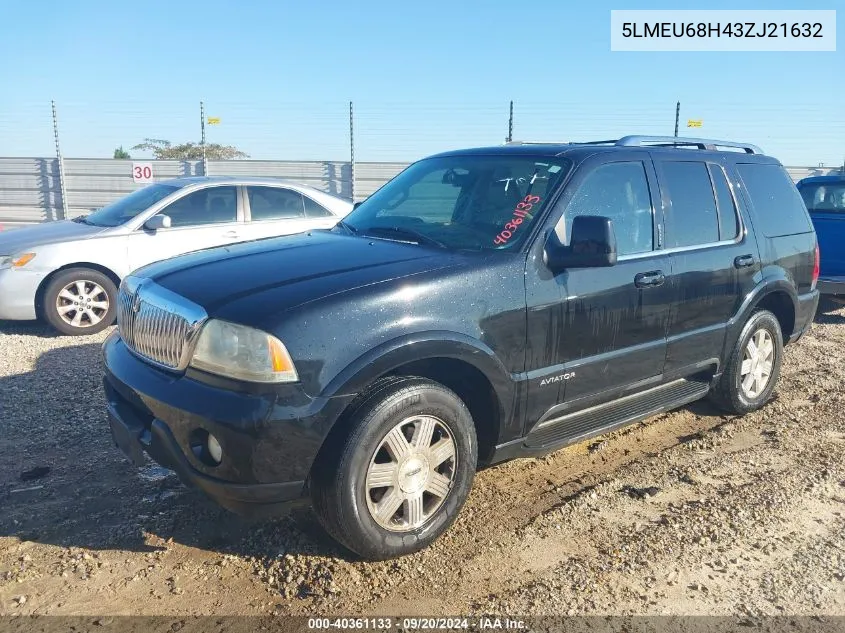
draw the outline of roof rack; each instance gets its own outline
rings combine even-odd
[[[504,144],[509,145],[546,144],[589,145],[600,145],[642,147],[652,146],[659,147],[693,147],[703,150],[718,151],[719,148],[733,148],[740,149],[749,154],[763,154],[762,149],[753,144],[719,140],[685,137],[663,136],[629,135],[619,139],[579,142],[567,142],[557,143],[550,141],[511,141]]]
[[[590,145],[606,145],[642,147],[648,146],[667,147],[695,147],[702,150],[717,151],[720,147],[740,149],[749,154],[764,154],[760,147],[752,144],[718,140],[686,137],[662,136],[630,135],[614,140],[597,141],[582,143]]]
[[[568,141],[505,141],[503,145],[560,145],[573,144]]]

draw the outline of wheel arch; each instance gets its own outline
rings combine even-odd
[[[456,393],[468,408],[475,424],[479,450],[479,463],[484,464],[491,458],[504,428],[508,427],[514,396],[514,384],[509,374],[492,351],[481,342],[456,333],[429,333],[408,337],[384,344],[358,359],[326,386],[323,395],[360,394],[366,392],[369,386],[391,376],[422,377],[442,384]],[[346,416],[355,408],[357,397],[344,410],[326,434],[325,444],[346,432],[348,425],[344,423]]]
[[[745,324],[753,313],[761,308],[773,313],[777,319],[781,328],[784,345],[788,343],[794,329],[798,307],[798,298],[794,287],[786,278],[776,278],[763,281],[754,288],[745,298],[735,315],[728,323],[728,329],[722,357],[723,361],[730,355]]]
[[[97,271],[109,277],[114,283],[116,287],[119,287],[121,279],[116,272],[105,266],[91,262],[76,262],[64,265],[54,270],[41,281],[36,291],[35,298],[35,306],[36,314],[43,319],[43,303],[44,295],[48,286],[57,275],[68,270],[76,268],[85,268]]]

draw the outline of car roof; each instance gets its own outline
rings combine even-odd
[[[837,175],[813,176],[804,178],[800,180],[795,184],[819,184],[828,183],[845,182],[845,173]]]
[[[734,159],[741,158],[743,162],[778,162],[773,158],[764,154],[706,149],[694,149],[687,147],[669,147],[653,145],[634,146],[626,145],[603,145],[587,143],[524,143],[462,149],[447,151],[431,156],[432,158],[479,155],[506,155],[542,157],[550,158],[557,157],[566,157],[578,162],[589,156],[602,153],[612,154],[620,151],[643,150],[659,155],[664,154],[676,156],[683,152],[685,156],[714,157],[728,156]]]
[[[309,190],[328,196],[332,195],[314,187],[297,182],[278,178],[266,177],[225,176],[221,175],[219,176],[202,176],[182,177],[160,180],[156,184],[163,184],[181,187],[192,185],[207,184],[226,185],[244,185],[287,186],[303,190]]]

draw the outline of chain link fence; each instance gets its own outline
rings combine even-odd
[[[511,140],[562,142],[614,138],[630,134],[658,134],[671,136],[679,123],[679,135],[742,140],[762,146],[769,153],[782,159],[796,179],[811,174],[824,174],[841,169],[845,161],[834,154],[845,153],[845,125],[832,104],[806,103],[751,107],[746,104],[725,102],[716,107],[667,103],[663,111],[627,98],[623,102],[588,104],[517,100],[500,103],[436,102],[295,102],[269,103],[261,101],[105,103],[67,102],[17,104],[15,108],[0,108],[0,154],[38,158],[0,158],[0,223],[32,222],[73,217],[109,202],[143,185],[133,178],[133,166],[148,162],[154,179],[188,175],[269,176],[295,180],[355,201],[365,198],[408,163],[426,155],[462,147],[496,145]],[[134,148],[149,138],[177,144],[189,143],[209,151],[205,159],[192,155],[180,160],[156,160],[151,152]],[[218,146],[229,146],[247,155],[241,160],[216,161],[213,150]],[[701,128],[687,128],[687,116],[703,123]],[[129,154],[130,159],[115,159],[117,149]],[[772,121],[789,121],[788,125],[773,129]]]

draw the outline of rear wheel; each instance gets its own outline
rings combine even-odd
[[[117,289],[114,283],[107,275],[95,270],[84,268],[72,268],[55,275],[47,285],[43,299],[43,314],[47,321],[58,331],[67,335],[84,335],[96,333],[111,325],[115,321]]]
[[[769,400],[774,389],[779,376],[783,352],[783,341],[781,329],[777,318],[769,311],[761,310],[754,313],[744,327],[730,356],[718,383],[711,392],[711,398],[722,408],[732,413],[743,414],[759,409]]]
[[[474,425],[469,412],[457,395],[439,383],[420,378],[390,378],[373,386],[354,407],[345,421],[349,428],[345,437],[337,438],[321,452],[312,470],[311,485],[314,507],[320,521],[329,534],[347,548],[366,559],[379,560],[401,556],[426,547],[451,525],[469,493],[476,468],[477,448]]]

